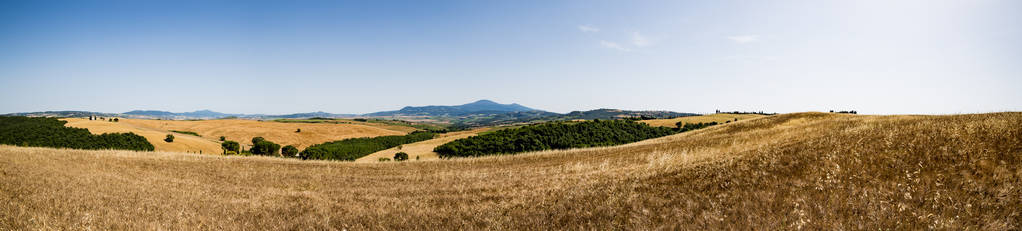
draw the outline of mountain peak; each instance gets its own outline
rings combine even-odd
[[[465,104],[468,105],[474,105],[489,104],[491,105],[496,104],[500,104],[493,101],[485,99],[482,99],[471,103]]]
[[[371,116],[404,115],[429,115],[433,116],[456,115],[466,115],[476,113],[502,113],[511,112],[534,111],[536,110],[517,104],[501,104],[488,99],[483,99],[474,102],[461,105],[451,106],[423,106],[419,107],[413,106],[407,106],[397,111],[393,111],[370,113]]]

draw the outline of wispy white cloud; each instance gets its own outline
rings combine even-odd
[[[628,52],[632,51],[632,50],[617,43],[603,40],[601,40],[600,43],[603,47],[607,48],[614,49],[621,51]]]
[[[755,42],[759,41],[759,36],[757,35],[737,35],[735,36],[731,36],[725,37],[728,39],[734,42],[739,44],[743,44]]]
[[[637,47],[646,47],[652,45],[653,41],[649,38],[645,36],[644,36],[638,32],[633,32],[632,37],[632,44]]]
[[[585,32],[598,32],[601,30],[598,28],[593,26],[587,25],[579,25],[578,28],[580,31]]]

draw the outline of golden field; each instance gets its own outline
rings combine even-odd
[[[217,229],[240,230],[283,229],[451,229],[637,229],[702,230],[707,229],[772,230],[795,229],[819,230],[880,229],[1019,230],[1022,224],[1022,153],[1022,112],[941,116],[872,116],[817,113],[796,113],[747,120],[620,146],[530,153],[518,155],[436,161],[365,163],[290,160],[266,157],[229,157],[162,152],[90,151],[0,146],[0,229]]]
[[[179,149],[164,149],[157,143],[164,143],[163,138],[168,134],[173,134],[176,138],[195,137],[189,135],[169,132],[173,130],[194,132],[215,146],[212,153],[223,153],[218,142],[219,136],[225,136],[229,140],[236,141],[246,146],[251,144],[251,139],[258,136],[263,137],[282,146],[293,145],[301,150],[311,145],[350,138],[383,136],[388,135],[405,135],[408,127],[381,124],[376,126],[362,124],[304,123],[289,123],[236,119],[210,120],[158,120],[136,119],[120,119],[120,122],[93,121],[79,118],[69,118],[67,126],[86,128],[92,133],[99,134],[106,132],[136,132],[159,131],[164,133],[155,140],[148,135],[143,135],[155,146],[157,151],[186,151]],[[203,149],[206,154],[211,150]],[[300,128],[302,132],[295,132]]]
[[[648,123],[650,126],[675,127],[678,122],[689,123],[706,123],[713,122],[724,123],[729,120],[733,121],[734,119],[738,119],[739,121],[764,117],[764,115],[752,114],[735,114],[717,113],[719,114],[714,114],[695,116],[681,117],[669,119],[661,119],[643,120],[639,122]]]
[[[121,122],[110,122],[103,120],[92,120],[80,118],[66,118],[61,120],[68,121],[64,126],[88,129],[90,133],[96,134],[111,133],[121,133],[132,132],[146,138],[154,147],[156,151],[183,152],[203,153],[204,154],[222,154],[221,144],[214,139],[198,137],[184,134],[176,133],[161,129],[148,127],[124,122],[128,119],[120,119]],[[165,142],[164,140],[168,134],[174,135],[174,142]]]
[[[394,155],[399,152],[406,152],[409,156],[409,161],[422,160],[428,160],[439,159],[437,153],[432,151],[436,147],[455,140],[477,135],[480,133],[491,130],[491,128],[480,128],[472,130],[439,134],[433,139],[402,145],[401,146],[379,151],[360,158],[355,160],[355,162],[378,162],[380,158],[386,158],[393,159]]]

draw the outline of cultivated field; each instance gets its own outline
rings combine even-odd
[[[69,127],[86,128],[93,134],[114,133],[121,133],[132,132],[144,137],[154,146],[156,151],[183,152],[210,154],[222,154],[221,145],[214,140],[207,138],[203,138],[185,134],[175,133],[166,130],[137,125],[130,123],[125,123],[126,119],[120,119],[121,122],[110,122],[103,120],[91,120],[80,118],[67,118],[62,120],[69,122],[64,125]],[[176,136],[174,142],[165,142],[164,140],[168,134]]]
[[[491,128],[480,128],[467,131],[451,132],[449,133],[439,134],[434,138],[429,140],[402,145],[399,150],[398,147],[388,149],[377,152],[355,160],[355,162],[378,162],[380,158],[393,158],[396,153],[401,152],[406,152],[409,156],[409,161],[438,159],[437,153],[432,151],[434,148],[443,144],[459,139],[476,135],[483,132],[491,130]]]
[[[644,120],[640,121],[648,124],[651,126],[676,127],[676,123],[680,122],[689,123],[705,123],[714,122],[723,123],[729,120],[740,119],[738,121],[763,117],[765,115],[751,114],[730,114],[721,113],[717,114],[713,114],[697,116],[680,117],[669,119],[662,119]]]
[[[88,151],[0,146],[0,229],[222,229],[241,230],[264,229],[598,229],[637,229],[702,230],[707,229],[912,230],[927,229],[972,230],[1019,230],[1022,226],[1022,112],[947,116],[871,116],[818,113],[796,113],[751,119],[621,146],[438,161],[362,163],[293,160],[264,157],[228,157],[158,152]]]
[[[178,149],[162,149],[156,143],[166,143],[162,140],[166,134],[174,134],[178,139],[189,135],[169,132],[172,130],[196,132],[204,139],[215,144],[214,153],[221,153],[220,145],[216,142],[220,136],[224,136],[229,140],[237,141],[243,145],[251,145],[251,138],[260,136],[268,140],[283,145],[294,145],[300,149],[316,144],[350,138],[383,136],[384,135],[405,135],[409,129],[414,130],[413,128],[382,124],[374,126],[363,124],[302,123],[288,123],[235,119],[190,121],[186,120],[158,120],[136,119],[120,119],[120,122],[114,123],[102,121],[92,121],[92,123],[77,123],[81,121],[90,121],[86,119],[68,119],[70,126],[86,128],[97,134],[106,127],[130,128],[140,130],[161,131],[165,133],[155,140],[145,135],[150,142],[156,145],[156,150],[183,151]],[[302,132],[295,132],[300,128]],[[95,127],[98,131],[92,131]]]

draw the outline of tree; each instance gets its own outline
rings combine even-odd
[[[281,152],[284,157],[296,157],[296,153],[297,155],[299,151],[295,146],[291,145],[287,145],[281,149]]]
[[[226,141],[226,137],[225,136],[221,136],[220,135],[219,140],[223,142],[224,141]]]
[[[221,144],[223,151],[224,149],[224,154],[227,154],[229,152],[238,153],[240,150],[240,145],[238,142],[232,141],[226,141]]]
[[[119,122],[119,118],[115,118],[114,117],[113,122]]]
[[[280,145],[266,140],[262,139],[262,137],[252,138],[255,142],[250,150],[251,154],[262,155],[277,155],[280,150]]]
[[[262,137],[253,137],[251,141],[253,145],[254,145],[262,141],[264,141],[266,140]]]
[[[169,143],[169,142],[173,142],[175,137],[171,134],[168,134],[164,140]]]
[[[395,154],[393,158],[394,161],[403,161],[408,159],[408,154],[404,152],[399,152]]]

